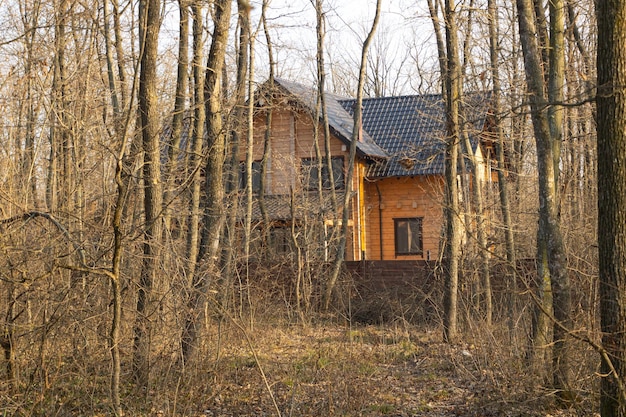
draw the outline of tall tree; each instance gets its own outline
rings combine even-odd
[[[626,97],[625,93],[626,75],[626,0],[606,0],[597,2],[598,49],[597,57],[598,80],[597,107],[598,195],[598,227],[600,294],[600,306],[602,341],[606,354],[602,357],[601,372],[600,413],[602,417],[626,416],[626,301]]]
[[[219,277],[219,245],[224,222],[224,194],[223,171],[226,136],[223,126],[223,112],[222,79],[228,36],[229,25],[231,14],[231,0],[219,0],[214,3],[214,26],[212,40],[207,61],[204,91],[204,99],[206,114],[206,135],[208,143],[208,154],[205,170],[205,193],[201,239],[197,259],[206,261],[210,272],[215,278]],[[189,338],[188,350],[184,353],[187,360],[193,354],[199,331],[198,326],[202,302],[208,289],[209,282],[206,277],[196,274],[192,283],[192,291],[189,302],[189,309],[195,314],[186,321],[185,328]]]
[[[164,199],[165,207],[164,222],[167,233],[170,227],[171,206],[174,195],[174,181],[181,151],[183,124],[188,97],[189,61],[189,5],[188,0],[178,0],[179,14],[179,38],[177,68],[177,76],[171,128],[171,133],[168,145],[168,154],[166,170],[166,184],[164,192]]]
[[[571,292],[559,215],[559,190],[558,186],[560,151],[560,144],[562,137],[562,109],[560,103],[563,98],[564,68],[564,4],[562,0],[554,0],[550,2],[550,31],[548,64],[548,74],[546,75],[539,45],[540,31],[543,16],[537,15],[537,25],[533,12],[533,5],[530,0],[517,0],[520,40],[523,51],[527,85],[535,139],[539,188],[539,219],[537,237],[537,266],[540,289],[540,297],[551,296],[554,317],[553,334],[554,339],[552,360],[553,385],[563,399],[569,396],[569,369],[565,329],[571,328]],[[537,317],[545,318],[545,306]]]
[[[162,229],[161,221],[162,201],[160,151],[160,130],[157,85],[157,58],[160,21],[160,0],[140,0],[139,7],[140,42],[141,48],[139,90],[138,95],[144,163],[143,167],[144,201],[144,231],[143,256],[137,303],[137,317],[134,329],[134,359],[133,364],[135,377],[140,385],[147,386],[149,382],[150,360],[150,340],[152,329],[151,321],[152,293],[159,269]]]
[[[342,204],[342,216],[341,229],[337,251],[330,276],[327,283],[323,296],[323,306],[325,310],[329,309],[333,291],[342,268],[345,257],[345,253],[352,196],[352,186],[356,155],[356,149],[357,143],[360,139],[362,119],[362,106],[364,86],[366,77],[367,59],[369,47],[372,41],[380,18],[381,0],[377,0],[375,15],[369,32],[362,46],[357,92],[357,96],[354,110],[352,132],[345,182],[345,192]]]
[[[263,221],[263,242],[267,247],[271,247],[270,242],[269,215],[265,199],[268,165],[271,151],[272,119],[272,111],[266,111],[265,130],[263,144],[263,155],[261,160],[259,192],[258,197],[259,207]],[[263,0],[261,15],[261,21],[263,28],[266,43],[268,60],[269,74],[267,83],[269,92],[273,92],[274,86],[274,77],[276,63],[274,57],[273,45],[267,20],[267,11],[269,0]],[[266,95],[267,108],[271,110],[272,106],[272,93]]]
[[[492,99],[495,122],[495,142],[498,167],[497,173],[500,204],[504,226],[507,267],[507,276],[506,280],[508,320],[510,336],[513,337],[514,319],[514,306],[515,300],[513,295],[516,285],[515,249],[509,197],[508,180],[506,175],[504,131],[502,125],[503,112],[501,105],[501,86],[499,66],[499,21],[496,0],[488,0],[489,26],[489,43],[493,99]]]
[[[204,103],[204,87],[205,75],[202,66],[204,58],[203,52],[204,44],[203,38],[204,26],[204,8],[201,1],[194,1],[191,6],[193,18],[193,50],[192,71],[194,83],[193,94],[193,117],[190,129],[191,146],[189,160],[191,171],[191,197],[189,203],[189,215],[187,221],[186,260],[186,268],[187,284],[192,284],[195,280],[198,259],[201,211],[202,178],[200,166],[203,162],[202,153],[203,148],[206,117],[206,111]],[[187,359],[195,335],[189,333],[189,327],[183,328],[182,347],[183,358]],[[195,314],[195,311],[190,311],[189,314]]]
[[[237,65],[234,104],[234,109],[229,119],[230,141],[230,160],[228,164],[228,181],[226,185],[228,200],[227,226],[224,232],[224,271],[223,276],[224,282],[222,298],[223,302],[223,307],[227,307],[230,296],[235,267],[236,258],[237,234],[236,229],[240,215],[239,204],[240,146],[243,129],[246,124],[247,118],[245,114],[246,106],[246,90],[248,75],[248,68],[250,40],[250,3],[246,0],[237,0],[239,34],[239,40],[236,64]],[[248,156],[244,164],[245,184],[252,180],[252,150],[248,145],[245,150],[250,158],[248,167]]]
[[[458,48],[458,29],[456,21],[456,6],[453,0],[446,0],[444,7],[446,58],[446,71],[442,77],[445,88],[445,95],[447,134],[445,141],[445,197],[444,208],[445,230],[444,263],[444,339],[449,342],[453,342],[458,338],[457,313],[458,305],[457,301],[461,231],[459,219],[459,197],[457,181],[457,171],[459,148],[461,136],[460,127],[461,71]]]

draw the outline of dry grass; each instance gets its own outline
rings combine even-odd
[[[278,414],[272,396],[282,416],[557,416],[590,415],[595,400],[581,389],[581,400],[569,410],[555,409],[549,392],[543,391],[539,379],[526,373],[521,363],[504,344],[482,337],[454,346],[442,344],[438,331],[421,330],[403,323],[374,326],[351,327],[334,324],[318,324],[309,326],[260,324],[248,332],[250,343],[246,342],[242,329],[231,324],[213,328],[197,362],[183,371],[177,368],[173,359],[164,354],[154,366],[153,386],[147,391],[139,390],[129,383],[130,375],[125,373],[123,404],[127,416],[270,416]],[[103,416],[111,414],[108,396],[108,358],[102,356],[86,366],[60,359],[48,369],[48,387],[36,379],[10,394],[6,386],[0,401],[0,412],[5,416],[57,415],[62,416]],[[266,377],[267,386],[262,378],[261,368]],[[594,380],[585,383],[592,387]]]

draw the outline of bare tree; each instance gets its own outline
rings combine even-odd
[[[361,133],[363,92],[366,75],[366,71],[368,50],[373,38],[380,18],[381,0],[377,0],[375,15],[369,32],[363,44],[362,49],[356,100],[353,118],[352,134],[351,139],[347,169],[345,180],[346,188],[343,201],[341,229],[338,246],[333,265],[323,296],[323,306],[325,310],[329,310],[333,291],[342,268],[345,256],[345,251],[348,229],[348,223],[352,198],[352,186],[353,174],[355,166],[356,148]]]
[[[210,272],[215,278],[219,277],[219,245],[224,222],[224,212],[223,207],[224,197],[223,168],[226,136],[223,126],[222,80],[231,11],[231,0],[220,0],[215,2],[214,26],[211,46],[207,60],[204,93],[204,98],[206,113],[206,134],[208,142],[208,154],[205,171],[205,194],[202,233],[197,259],[206,261]],[[192,354],[198,337],[198,318],[202,309],[202,302],[210,283],[207,277],[196,274],[192,283],[192,291],[189,302],[189,309],[195,314],[186,321],[185,328],[189,338],[189,346],[184,358],[188,360]]]
[[[144,163],[143,167],[144,219],[144,231],[143,256],[137,303],[137,315],[134,330],[134,356],[133,360],[134,374],[139,384],[147,386],[149,382],[150,364],[150,341],[152,329],[151,316],[153,305],[152,294],[154,286],[158,279],[162,233],[161,217],[162,201],[160,151],[160,130],[157,87],[157,58],[160,21],[160,0],[141,0],[139,4],[139,16],[141,49],[139,89],[138,93]]]
[[[499,66],[499,23],[497,6],[495,0],[488,0],[489,22],[489,45],[493,96],[492,101],[495,120],[495,137],[496,155],[498,166],[497,174],[500,203],[504,226],[507,267],[507,276],[506,281],[508,317],[510,335],[513,336],[514,320],[514,308],[515,300],[513,296],[516,286],[516,262],[513,229],[509,199],[508,180],[506,175],[505,150],[504,134],[502,124],[503,111],[501,105],[501,86]]]
[[[458,310],[458,283],[460,244],[461,233],[459,221],[459,198],[457,180],[457,169],[460,139],[460,127],[461,73],[458,49],[458,28],[456,24],[456,7],[452,0],[445,0],[444,15],[446,39],[446,72],[444,76],[446,112],[447,131],[445,156],[445,197],[444,214],[446,230],[445,234],[444,259],[444,339],[448,342],[454,342],[458,336],[458,326],[457,322]]]
[[[201,166],[203,159],[202,153],[205,140],[206,111],[204,102],[205,98],[204,94],[205,70],[202,65],[204,60],[203,50],[204,46],[203,36],[204,26],[204,8],[201,1],[195,1],[191,4],[193,20],[193,51],[192,70],[194,83],[193,94],[193,116],[189,136],[191,141],[189,162],[191,173],[190,181],[191,185],[191,194],[189,204],[190,213],[187,220],[186,259],[185,266],[187,284],[191,285],[196,279],[200,236],[201,204],[202,187]],[[182,343],[183,359],[187,361],[194,336],[186,326],[183,330]],[[190,311],[189,314],[195,314],[195,311]],[[192,320],[187,316],[185,320]]]
[[[603,351],[601,367],[600,411],[602,417],[626,416],[626,352],[624,348],[626,341],[626,249],[625,245],[626,229],[626,150],[626,105],[622,89],[626,82],[626,56],[623,46],[626,41],[626,2],[619,0],[598,2],[597,11],[598,39],[597,68],[598,72],[597,116],[598,184],[598,232],[600,279],[600,307]]]
[[[546,15],[537,15],[537,24],[533,16],[533,6],[529,0],[517,0],[520,40],[522,45],[537,155],[537,170],[539,185],[539,220],[537,240],[537,264],[541,299],[551,295],[555,321],[553,328],[554,345],[552,359],[553,366],[554,386],[565,401],[570,396],[569,377],[569,368],[566,339],[567,335],[566,330],[571,328],[571,292],[569,278],[567,272],[567,263],[559,219],[559,190],[558,186],[560,151],[560,144],[562,137],[562,108],[557,103],[563,102],[564,58],[564,3],[560,0],[550,1],[550,50],[548,60],[549,69],[547,76],[543,68],[539,44],[542,22]],[[545,319],[545,312],[549,306],[544,301],[543,308],[537,317]],[[536,337],[546,331],[537,327]],[[543,343],[547,342],[536,339],[535,342]]]

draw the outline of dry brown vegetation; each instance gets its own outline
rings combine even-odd
[[[275,317],[266,321],[257,319],[253,328],[236,319],[212,320],[197,361],[185,368],[176,362],[176,347],[160,346],[153,367],[154,372],[150,388],[145,391],[129,383],[122,384],[122,404],[127,416],[262,416],[278,415],[277,407],[282,416],[316,416],[325,415],[348,416],[560,416],[591,415],[594,407],[597,378],[592,373],[597,359],[585,346],[577,346],[575,364],[578,397],[569,410],[557,409],[551,392],[545,391],[540,376],[530,374],[523,361],[524,352],[515,345],[504,343],[499,336],[483,331],[464,337],[463,343],[455,345],[442,343],[440,331],[413,325],[399,319],[386,324],[361,326],[328,321],[302,326],[279,320]],[[83,351],[79,346],[68,346],[47,353],[43,376],[37,367],[15,388],[3,383],[0,410],[6,416],[50,416],[109,415],[111,411],[108,388],[109,359],[104,346]],[[34,358],[23,356],[19,366],[25,369]],[[129,364],[125,362],[123,378],[128,381],[130,376]],[[54,331],[59,339],[68,328]]]

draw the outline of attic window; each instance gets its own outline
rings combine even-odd
[[[412,170],[415,165],[416,161],[417,162],[415,158],[403,157],[399,159],[399,161],[400,165],[407,170]]]

